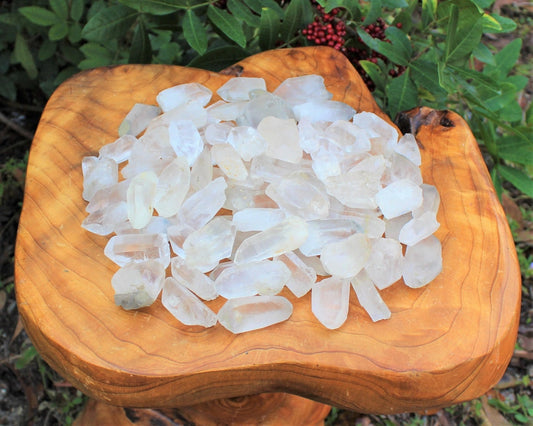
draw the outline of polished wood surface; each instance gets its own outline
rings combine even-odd
[[[136,102],[154,104],[158,91],[176,84],[195,81],[215,90],[233,74],[264,77],[271,91],[287,77],[314,73],[322,75],[335,100],[347,102],[359,111],[372,111],[383,116],[358,74],[344,56],[333,50],[318,47],[271,51],[247,58],[223,74],[175,66],[137,65],[101,68],[81,73],[59,86],[46,106],[31,149],[17,243],[15,265],[18,307],[27,331],[43,358],[69,381],[94,398],[117,405],[137,407],[177,407],[211,400],[269,392],[287,392],[361,412],[386,413],[430,410],[477,397],[499,381],[512,354],[519,320],[520,278],[512,237],[476,142],[465,121],[458,114],[423,109],[410,112],[407,116],[422,146],[424,181],[437,186],[443,202],[437,218],[442,225],[436,235],[443,243],[444,270],[430,285],[420,289],[409,289],[400,282],[381,293],[392,312],[392,319],[373,324],[351,292],[349,320],[334,332],[321,326],[310,311],[310,293],[299,300],[285,292],[295,309],[289,321],[264,329],[235,336],[219,325],[209,329],[181,325],[158,302],[140,311],[125,311],[114,304],[110,279],[118,267],[102,254],[107,238],[88,233],[79,225],[86,215],[82,192],[81,159],[95,154],[102,145],[115,141],[121,119]],[[208,304],[216,312],[225,301],[220,298]]]

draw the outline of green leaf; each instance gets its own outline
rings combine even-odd
[[[40,61],[44,61],[52,57],[56,51],[57,45],[58,44],[49,40],[44,40],[39,49],[38,54],[38,58]]]
[[[292,0],[289,4],[286,10],[285,15],[282,22],[280,31],[282,40],[289,41],[300,28],[302,24],[302,20],[304,12],[304,7],[303,2],[307,0]]]
[[[261,14],[261,11],[263,7],[262,1],[260,0],[244,0],[244,3],[254,12],[259,15]]]
[[[465,7],[460,9],[454,4],[451,9],[451,15],[448,23],[447,32],[447,36],[445,40],[445,51],[444,62],[451,63],[464,62],[470,55],[474,49],[480,42],[482,34],[482,22],[481,17],[475,6],[469,7]]]
[[[31,22],[38,25],[45,26],[50,26],[58,22],[58,17],[51,11],[47,9],[41,7],[35,6],[19,7],[18,11]]]
[[[368,25],[376,21],[379,16],[380,18],[380,16],[382,12],[382,4],[381,0],[374,0],[370,2],[370,8],[363,22],[363,25]]]
[[[14,63],[20,63],[28,75],[31,80],[37,78],[38,72],[36,65],[28,45],[21,33],[17,33],[13,53]]]
[[[246,38],[243,31],[241,22],[227,11],[218,8],[211,5],[209,5],[207,11],[207,15],[212,24],[220,30],[225,35],[243,48],[246,46]]]
[[[490,172],[494,187],[498,197],[500,201],[501,201],[503,190],[503,183],[497,167],[494,167]]]
[[[526,141],[518,140],[513,137],[507,137],[507,141],[503,144],[499,140],[498,149],[498,153],[500,157],[508,161],[515,163],[526,165],[533,165],[533,141]]]
[[[237,46],[226,46],[224,47],[218,48],[207,51],[205,54],[194,59],[188,64],[188,66],[217,72],[230,66],[250,55],[247,51]]]
[[[437,0],[422,0],[422,23],[423,27],[427,27],[435,18],[437,10]]]
[[[204,54],[207,49],[208,42],[206,29],[205,28],[201,21],[192,9],[188,9],[185,13],[182,24],[183,32],[185,39],[190,46],[197,52],[201,55]]]
[[[482,42],[480,42],[473,51],[473,54],[476,59],[487,64],[493,65],[497,64],[495,62],[494,56],[488,47]]]
[[[21,353],[19,358],[15,361],[15,368],[18,370],[25,368],[27,365],[31,363],[34,358],[39,354],[33,345],[32,345],[26,349]]]
[[[60,40],[64,38],[68,35],[69,28],[66,22],[62,21],[57,23],[50,27],[48,34],[49,39],[52,41],[56,41]]]
[[[65,21],[68,19],[68,5],[66,0],[49,0],[50,5],[52,9],[52,10],[55,14],[60,20]]]
[[[68,39],[70,43],[74,44],[78,43],[81,39],[81,30],[82,32],[81,25],[77,22],[75,22],[70,26],[68,34]]]
[[[185,9],[190,10],[187,4],[182,4],[187,2],[172,0],[119,0],[119,2],[141,13],[145,13],[158,16],[170,14],[180,9]]]
[[[386,36],[391,42],[394,48],[394,49],[398,50],[399,55],[408,60],[412,57],[412,49],[411,42],[407,35],[401,30],[396,27],[388,27],[385,31]]]
[[[408,4],[406,0],[382,0],[382,6],[390,9],[403,8],[409,7],[408,6]]]
[[[526,112],[526,122],[528,125],[533,127],[533,102],[531,102]]]
[[[503,82],[512,84],[517,92],[523,90],[527,85],[529,81],[527,77],[523,75],[512,75],[507,77]]]
[[[90,41],[94,41],[105,42],[111,39],[115,39],[124,36],[134,22],[138,15],[138,12],[121,5],[116,5],[102,9],[88,21],[82,30],[82,37]]]
[[[533,197],[533,179],[519,169],[504,165],[501,164],[497,165],[498,170],[503,178],[507,180],[522,192],[530,197]]]
[[[388,100],[388,108],[390,117],[395,117],[399,112],[408,110],[418,105],[418,101],[417,90],[409,75],[409,70],[407,70],[401,75],[391,80],[386,89],[386,93]]]
[[[436,95],[444,95],[447,91],[439,85],[438,68],[436,63],[427,61],[420,58],[410,64],[410,68],[413,79],[417,86],[420,86]]]
[[[150,40],[143,20],[141,19],[139,23],[135,29],[133,37],[129,54],[128,63],[147,64],[151,62],[152,56],[152,50]]]
[[[498,33],[502,31],[502,27],[499,22],[490,15],[486,13],[485,12],[482,16],[483,32],[486,33]]]
[[[512,19],[507,17],[501,16],[495,13],[491,13],[490,16],[496,21],[497,21],[500,27],[499,33],[505,33],[514,31],[517,27],[517,23]]]
[[[494,0],[470,0],[479,8],[477,9],[481,11],[481,10],[489,8],[494,2]]]
[[[362,29],[358,27],[357,32],[359,36],[366,45],[377,52],[385,56],[391,61],[399,65],[406,66],[410,58],[405,56],[405,52],[389,43],[384,42],[380,40],[373,38]]]
[[[490,96],[502,94],[502,90],[500,86],[497,82],[478,71],[449,64],[448,67],[454,74],[463,78],[469,80],[473,83],[480,93],[484,94],[486,93]]]
[[[358,62],[364,70],[369,76],[375,84],[377,89],[384,91],[385,89],[386,79],[378,65],[371,62],[367,60],[362,60]]]
[[[16,99],[16,89],[15,85],[11,79],[3,75],[0,75],[0,96],[10,100],[13,101]]]
[[[519,58],[522,44],[522,39],[514,39],[496,54],[495,53],[494,58],[496,65],[489,65],[485,66],[483,73],[491,78],[499,80],[506,76],[514,66]]]
[[[260,21],[260,17],[251,12],[251,10],[247,7],[239,0],[227,0],[227,6],[231,13],[238,19],[242,20],[255,29],[259,26]]]
[[[84,0],[72,0],[71,3],[70,16],[75,22],[79,22],[83,14],[84,8]]]
[[[262,50],[267,50],[273,48],[275,44],[278,39],[280,23],[279,19],[277,15],[272,9],[268,8],[264,8],[261,14],[259,30],[259,45]]]
[[[501,89],[497,95],[490,98],[484,99],[484,103],[485,107],[491,111],[495,112],[500,110],[512,102],[516,100],[517,94],[515,88],[512,84],[508,83],[501,83]]]

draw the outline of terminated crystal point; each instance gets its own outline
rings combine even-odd
[[[127,264],[116,272],[112,278],[111,282],[115,293],[114,299],[116,304],[128,310],[141,308],[150,305],[155,301],[162,289],[165,277],[165,268],[160,262],[153,260],[136,263],[132,262]]]
[[[116,227],[120,224],[126,223],[128,219],[127,212],[127,206],[126,202],[120,201],[119,202],[110,204],[103,208],[90,213],[83,221],[81,226],[88,231],[98,235],[107,235],[115,231]]]
[[[369,112],[361,112],[353,115],[353,123],[360,128],[369,129],[376,134],[370,138],[372,146],[371,153],[375,155],[382,155],[386,158],[389,158],[392,154],[398,142],[398,131],[393,126],[377,115]]]
[[[328,92],[325,86],[323,77],[318,75],[305,75],[286,79],[274,90],[274,94],[286,100],[288,104],[292,106],[305,103],[311,100],[322,101],[332,99],[332,93]]]
[[[204,135],[205,140],[208,144],[213,145],[222,143],[226,143],[230,132],[234,127],[233,123],[222,122],[217,123],[211,123],[205,128]]]
[[[252,159],[250,173],[252,177],[260,178],[267,182],[272,182],[276,181],[282,177],[301,170],[301,165],[277,159],[265,155],[261,155]]]
[[[371,250],[369,258],[365,268],[368,275],[375,285],[381,290],[390,286],[401,278],[403,271],[403,257],[401,244],[396,240],[388,238],[379,238],[371,240]]]
[[[339,120],[350,120],[355,113],[354,109],[345,103],[331,100],[322,100],[318,101],[312,101],[293,106],[294,116],[298,121],[304,118],[312,122],[321,121],[326,121],[333,122]]]
[[[249,161],[253,158],[262,154],[267,150],[267,142],[259,132],[255,128],[248,126],[239,126],[231,129],[227,138],[227,142],[235,148],[244,161]]]
[[[227,258],[231,256],[236,231],[234,226],[231,221],[222,217],[216,217],[200,229],[191,233],[186,239],[183,246],[185,257],[185,261],[188,267],[197,269],[203,272],[207,272],[213,269],[217,265],[220,260]]]
[[[407,179],[418,185],[421,185],[423,181],[420,168],[414,164],[409,160],[405,157],[397,153],[393,153],[391,157],[391,166],[388,175],[388,181],[382,183],[387,186],[389,183],[403,179]]]
[[[202,128],[207,125],[208,117],[208,112],[203,106],[196,102],[191,102],[177,107],[157,117],[151,122],[146,131],[144,136],[151,133],[157,127],[167,127],[173,122],[180,121],[190,121],[198,129]]]
[[[312,160],[312,168],[317,178],[324,182],[326,182],[329,177],[341,175],[342,172],[340,159],[336,154],[329,149],[329,144],[322,144],[311,154]]]
[[[233,218],[233,223],[238,231],[246,232],[251,231],[263,231],[279,223],[285,218],[285,214],[282,210],[274,208],[245,208],[234,213]]]
[[[189,166],[192,166],[203,150],[204,146],[203,140],[192,121],[188,120],[178,120],[170,123],[168,128],[169,136],[169,142],[178,157],[182,156],[186,158]]]
[[[186,199],[181,208],[178,215],[182,223],[189,226],[194,229],[199,229],[212,219],[224,204],[226,198],[225,191],[228,186],[223,176],[215,179],[203,188]]]
[[[121,234],[113,237],[109,240],[104,250],[105,255],[119,266],[124,266],[129,263],[134,262],[141,262],[149,260],[157,260],[166,268],[170,263],[170,249],[167,238],[165,234]]]
[[[214,280],[204,274],[197,269],[189,267],[181,257],[178,256],[171,259],[171,268],[172,276],[179,282],[203,300],[214,300],[218,295]]]
[[[304,118],[298,122],[298,128],[300,141],[300,145],[305,152],[311,154],[317,151],[320,147],[322,142],[328,141],[325,135],[325,129],[329,123],[321,121],[313,122]]]
[[[409,133],[405,133],[399,140],[397,144],[394,148],[394,151],[403,156],[417,166],[421,166],[421,156],[417,141],[414,135]]]
[[[206,146],[202,152],[197,158],[190,170],[190,186],[191,190],[195,192],[200,190],[209,184],[213,179],[213,166],[212,161],[211,154],[210,150]]]
[[[87,201],[91,201],[92,197],[100,190],[118,183],[118,164],[113,159],[104,157],[102,158],[90,157],[86,157],[82,160],[83,182],[83,191],[82,196]]]
[[[89,213],[95,212],[104,209],[109,206],[116,203],[121,202],[126,202],[126,196],[128,187],[130,182],[127,180],[125,180],[104,188],[103,188],[95,193],[91,200],[86,207],[86,211]]]
[[[238,181],[245,180],[248,176],[248,171],[243,161],[233,146],[226,144],[217,144],[212,147],[211,150],[212,157],[214,161],[227,177],[227,178]]]
[[[217,321],[216,314],[212,311],[196,296],[187,288],[175,279],[171,277],[165,279],[162,291],[162,304],[177,320],[186,325],[197,325],[205,327],[210,327],[215,325]]]
[[[371,145],[369,134],[365,129],[360,128],[348,121],[337,120],[326,129],[325,134],[331,141],[345,152],[352,154],[359,154],[370,151]]]
[[[161,109],[157,106],[144,104],[140,103],[136,103],[128,113],[120,125],[118,132],[120,137],[127,135],[137,136],[146,129],[151,120],[157,117],[161,113]]]
[[[422,191],[423,201],[421,206],[414,210],[413,210],[412,214],[415,218],[420,216],[427,212],[430,212],[436,215],[438,211],[440,203],[440,196],[436,187],[432,185],[426,184],[421,184]]]
[[[232,102],[230,103],[222,101],[218,101],[210,106],[206,109],[210,121],[220,121],[239,122],[239,118],[243,115],[248,104],[248,101]]]
[[[241,77],[237,77],[229,80],[217,90],[217,94],[224,100],[228,102],[246,101],[250,99],[249,93],[254,90],[259,90],[266,91],[266,85],[265,80],[261,78]]]
[[[429,211],[421,215],[412,219],[403,226],[399,234],[399,241],[408,246],[416,244],[436,232],[440,225],[436,219],[435,213]]]
[[[302,297],[308,292],[316,281],[317,275],[314,269],[306,264],[302,259],[293,252],[288,252],[274,259],[284,263],[290,271],[290,278],[285,284],[296,297]]]
[[[381,320],[390,318],[391,312],[381,297],[376,287],[364,269],[355,277],[351,281],[352,286],[357,296],[359,303],[368,314],[373,322],[376,322]]]
[[[130,179],[143,172],[153,172],[158,174],[177,156],[168,142],[168,128],[165,126],[160,135],[161,137],[153,141],[154,134],[143,135],[133,147],[127,164],[122,168],[121,173],[125,179]]]
[[[386,219],[390,219],[408,213],[417,208],[422,204],[422,190],[420,186],[407,179],[403,179],[392,183],[378,192],[375,197],[377,203],[383,214]]]
[[[233,333],[236,334],[259,329],[287,320],[292,314],[293,308],[290,302],[285,298],[281,296],[251,296],[242,298],[232,299],[227,301],[217,314],[218,320],[224,327]]]
[[[408,223],[413,217],[411,213],[407,213],[405,214],[391,219],[385,220],[386,227],[385,228],[385,234],[386,238],[389,238],[399,240],[400,231],[406,223]]]
[[[145,227],[138,229],[131,228],[131,224],[127,221],[116,226],[115,231],[116,235],[129,234],[166,234],[167,230],[171,223],[168,219],[160,216],[153,216]]]
[[[186,83],[169,88],[162,91],[156,96],[156,100],[164,113],[178,107],[193,102],[197,103],[202,106],[205,106],[210,100],[212,96],[211,90],[198,83]]]
[[[251,99],[247,104],[243,112],[243,117],[238,124],[251,126],[257,128],[259,124],[264,118],[269,116],[281,119],[290,119],[294,117],[294,115],[291,109],[285,100],[273,94],[259,90],[255,90],[251,92]]]
[[[349,305],[350,281],[336,276],[332,276],[314,284],[312,288],[311,299],[312,311],[316,318],[328,329],[336,329],[342,326],[345,322],[347,318]]]
[[[291,276],[291,272],[283,262],[277,261],[263,260],[263,261],[234,265],[224,269],[217,278],[215,282],[216,288],[219,294],[227,299],[231,299],[256,295],[256,294],[267,295],[274,295],[280,292]]]
[[[257,127],[258,132],[266,140],[267,146],[265,154],[270,157],[293,163],[299,163],[302,157],[303,151],[299,144],[298,128],[295,119],[282,119],[271,116],[263,118]]]
[[[353,220],[339,219],[326,219],[322,220],[312,220],[307,222],[308,226],[308,237],[304,243],[300,246],[300,251],[306,256],[313,256],[320,255],[324,246],[329,243],[341,241],[359,231],[358,225]]]
[[[297,248],[307,239],[308,235],[307,225],[306,221],[301,218],[296,216],[292,216],[272,227],[248,238],[242,243],[235,253],[234,262],[238,264],[258,261],[277,256]]]
[[[134,145],[137,141],[137,137],[130,135],[125,135],[120,137],[112,143],[102,146],[99,151],[99,156],[101,157],[110,158],[119,164],[129,159],[132,149]]]
[[[185,257],[185,253],[183,247],[183,245],[186,239],[195,229],[188,225],[178,221],[178,224],[167,226],[167,235],[173,252],[177,255],[183,258]]]
[[[418,288],[427,284],[437,277],[442,270],[442,247],[440,241],[433,235],[412,246],[408,246],[406,251],[403,272],[403,279],[406,285],[412,288]]]
[[[306,256],[299,250],[294,251],[294,252],[306,265],[310,267],[315,271],[316,275],[323,276],[327,276],[329,275],[325,270],[319,257],[317,256]]]
[[[148,224],[153,214],[153,203],[156,191],[156,187],[158,179],[154,172],[144,172],[132,178],[128,188],[127,195],[128,218],[134,230],[142,228]]]
[[[359,272],[366,264],[370,254],[371,246],[369,239],[365,234],[355,234],[343,240],[325,245],[322,250],[321,259],[323,265],[327,272],[340,278],[350,278],[358,274]]]
[[[190,170],[188,166],[187,161],[184,157],[178,157],[162,170],[156,186],[154,198],[154,207],[160,216],[167,217],[173,216],[178,212],[189,189],[190,183]]]

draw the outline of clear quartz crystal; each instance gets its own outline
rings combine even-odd
[[[293,172],[299,171],[302,167],[296,164],[266,156],[265,154],[252,159],[250,173],[252,177],[258,177],[263,179],[267,182],[272,182],[277,180],[284,176],[286,176]]]
[[[186,325],[196,325],[206,327],[213,327],[217,322],[217,318],[215,313],[210,309],[195,295],[186,287],[173,277],[169,277],[165,279],[162,291],[162,304],[177,320]]]
[[[326,121],[333,122],[339,120],[349,120],[354,115],[355,111],[352,107],[342,102],[327,100],[315,100],[297,105],[295,105],[293,109],[296,120],[300,120],[305,117],[306,119],[314,122],[317,121]]]
[[[265,154],[270,157],[293,163],[299,163],[302,157],[303,151],[299,144],[298,128],[295,119],[282,119],[271,116],[267,116],[257,126],[258,133],[263,137],[266,142],[266,150]]]
[[[114,274],[111,281],[112,286],[115,292],[114,300],[117,305],[129,310],[149,306],[155,301],[162,289],[165,277],[165,269],[160,262],[153,260],[136,263],[128,263]]]
[[[161,113],[161,109],[157,106],[144,104],[140,103],[136,103],[128,113],[120,125],[118,132],[120,137],[127,135],[137,136],[146,129],[151,120],[157,117]]]
[[[371,147],[371,143],[369,134],[365,129],[361,129],[351,122],[342,120],[338,120],[331,124],[325,131],[325,136],[346,153],[357,154],[370,151]]]
[[[290,302],[285,298],[281,296],[252,296],[228,300],[219,311],[217,315],[219,323],[230,331],[236,334],[259,329],[267,327],[286,320],[292,315],[293,308]]]
[[[407,133],[398,140],[398,144],[394,147],[394,151],[408,159],[411,162],[417,166],[421,166],[421,157],[419,148],[414,134]]]
[[[127,194],[127,198],[128,218],[131,224],[134,229],[140,229],[147,225],[151,218],[153,213],[153,204],[158,178],[154,172],[143,172],[132,179],[128,187]]]
[[[371,249],[370,254],[365,270],[372,281],[381,290],[387,288],[401,278],[403,270],[403,257],[401,244],[396,240],[388,238],[371,239]]]
[[[104,188],[96,192],[87,205],[86,210],[89,213],[95,212],[103,209],[110,205],[123,201],[124,203],[126,200],[126,195],[128,187],[130,182],[127,180],[125,180]]]
[[[350,278],[356,275],[366,264],[370,254],[371,246],[369,239],[365,234],[354,234],[349,237],[342,240],[327,244],[323,247],[321,255],[321,260],[324,267],[327,272],[340,278]]]
[[[126,222],[128,218],[127,213],[127,204],[123,201],[118,201],[120,202],[110,204],[105,207],[90,213],[83,221],[81,225],[83,228],[98,235],[107,235],[115,231],[117,226]]]
[[[442,270],[442,247],[440,241],[433,235],[412,246],[408,246],[406,251],[403,272],[403,279],[406,285],[412,288],[418,288],[427,284],[437,277]]]
[[[274,94],[284,99],[289,105],[293,106],[307,102],[312,99],[318,101],[325,100],[329,100],[332,98],[332,94],[328,92],[325,86],[323,77],[318,75],[306,75],[302,76],[289,78],[285,80],[274,90]]]
[[[400,232],[404,225],[412,219],[413,215],[410,212],[403,215],[395,217],[391,219],[385,220],[386,227],[385,228],[385,237],[398,240],[399,238]]]
[[[437,221],[435,213],[429,211],[419,216],[413,218],[403,226],[399,234],[399,241],[408,246],[414,245],[424,239],[436,232],[440,225]]]
[[[246,125],[258,128],[259,123],[266,117],[270,116],[280,119],[289,119],[294,117],[292,110],[285,100],[273,94],[259,90],[255,90],[251,92],[251,100],[246,105],[243,112],[243,115],[238,123],[240,125]]]
[[[197,103],[202,106],[205,106],[210,100],[212,96],[211,90],[198,83],[188,83],[182,84],[161,91],[156,97],[156,101],[164,112],[169,111],[177,107],[193,102]]]
[[[311,299],[312,311],[316,318],[328,329],[336,329],[342,326],[345,322],[347,318],[349,305],[350,281],[346,279],[336,276],[332,276],[314,284],[312,288]]]
[[[315,271],[312,267],[307,265],[304,261],[293,252],[288,252],[274,259],[284,263],[290,271],[290,278],[285,284],[296,297],[302,297],[308,292],[316,281],[317,275]]]
[[[169,217],[174,215],[178,212],[189,189],[190,181],[190,170],[188,166],[187,161],[184,157],[178,157],[162,170],[156,186],[153,205],[159,215],[165,217]]]
[[[178,157],[182,156],[186,158],[189,166],[192,166],[203,150],[204,144],[203,140],[193,122],[189,120],[178,120],[170,123],[168,128],[169,138],[169,142]]]
[[[390,318],[391,312],[381,297],[376,287],[364,269],[355,277],[350,281],[360,304],[369,315],[372,321],[375,322]]]
[[[421,206],[416,209],[412,212],[413,217],[418,217],[422,215],[427,212],[431,212],[436,215],[438,211],[440,203],[440,196],[436,187],[432,185],[426,184],[421,185],[423,200]]]
[[[194,293],[203,300],[214,300],[218,295],[214,280],[204,274],[197,269],[189,267],[181,257],[177,256],[172,258],[171,263],[171,272],[173,277],[184,286]]]
[[[324,246],[325,245],[333,242],[340,241],[359,231],[358,225],[353,220],[339,219],[325,219],[323,220],[312,220],[307,222],[308,226],[308,237],[304,243],[300,246],[300,251],[307,256],[313,256],[320,255]]]
[[[157,260],[166,268],[170,263],[170,249],[166,234],[120,234],[112,237],[105,246],[104,253],[107,257],[120,266],[124,266],[129,263],[134,262],[143,262],[147,260]]]
[[[119,164],[129,159],[132,149],[134,145],[137,141],[137,137],[130,135],[125,135],[120,137],[112,143],[102,146],[99,151],[99,156],[101,157],[110,158]]]
[[[233,223],[238,231],[248,232],[249,231],[263,231],[279,223],[285,218],[285,214],[282,210],[273,208],[245,208],[234,213],[233,218]]]
[[[403,179],[408,179],[417,185],[421,185],[423,181],[421,173],[420,168],[414,164],[409,160],[405,157],[397,153],[393,153],[391,157],[391,166],[388,174],[388,178],[386,182],[382,182],[386,185],[392,182],[397,181]]]
[[[420,186],[407,179],[401,179],[403,180],[396,181],[379,191],[376,195],[375,199],[385,218],[390,219],[407,213],[419,207],[422,203],[422,190]]]
[[[228,179],[231,179],[239,181],[244,180],[248,177],[248,172],[244,163],[235,149],[231,145],[225,144],[219,144],[213,146],[211,149],[211,153],[214,161],[224,173]]]
[[[377,115],[369,112],[361,112],[353,115],[353,123],[358,127],[371,130],[375,134],[371,138],[372,149],[371,150],[372,154],[377,155],[382,155],[386,158],[390,157],[396,148],[398,141],[398,131],[393,126]]]
[[[210,124],[205,128],[204,135],[205,140],[208,144],[213,145],[221,143],[226,143],[230,132],[234,126],[232,124],[223,122],[221,123],[214,123]]]
[[[238,126],[231,129],[227,138],[227,142],[236,149],[240,156],[245,161],[250,161],[252,158],[262,154],[267,150],[267,142],[259,132],[258,130],[250,126]]]
[[[197,158],[190,170],[190,186],[193,191],[198,191],[208,185],[213,179],[213,167],[212,162],[211,153],[207,146],[206,146],[202,152]]]
[[[265,80],[261,78],[241,77],[236,77],[229,80],[217,90],[217,94],[224,100],[228,102],[245,101],[250,99],[249,93],[254,90],[259,90],[266,91],[266,85]]]
[[[84,157],[82,161],[83,181],[83,191],[82,196],[87,201],[91,201],[92,197],[100,190],[112,186],[118,182],[118,164],[112,159],[108,158]]]
[[[224,178],[220,177],[215,179],[203,188],[195,193],[185,200],[178,214],[182,223],[189,226],[194,229],[198,229],[203,226],[212,219],[224,204],[226,199],[225,190],[227,186]]]

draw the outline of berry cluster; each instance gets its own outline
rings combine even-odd
[[[329,46],[337,50],[345,51],[344,47],[346,31],[346,27],[345,22],[335,17],[339,13],[339,9],[332,9],[329,13],[325,13],[323,6],[317,5],[316,7],[319,14],[315,17],[313,22],[309,24],[306,28],[302,30],[302,33],[307,39],[315,44]]]

